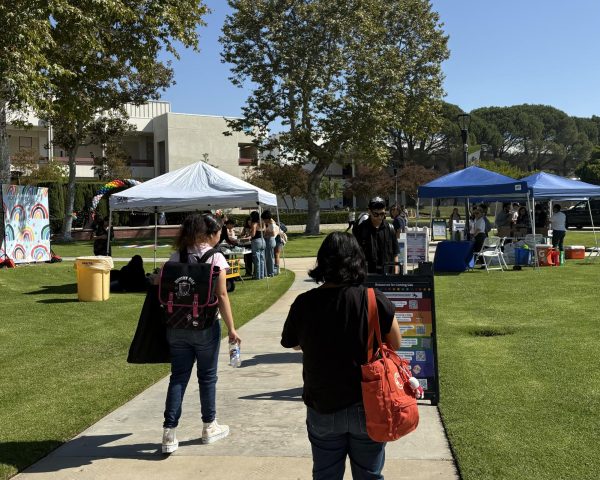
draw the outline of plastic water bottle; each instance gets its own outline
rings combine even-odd
[[[229,344],[229,352],[230,358],[229,365],[235,368],[242,366],[241,365],[240,348],[238,343],[236,342],[232,342],[230,343]]]

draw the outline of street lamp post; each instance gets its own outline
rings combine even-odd
[[[461,135],[463,146],[463,153],[464,167],[465,169],[469,167],[468,163],[468,130],[470,123],[472,117],[468,114],[465,113],[457,115],[457,122],[461,131]],[[469,227],[469,208],[468,199],[466,199],[465,204],[465,238],[470,238]]]

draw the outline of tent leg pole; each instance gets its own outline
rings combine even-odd
[[[598,244],[593,217],[589,197],[587,201],[588,205],[588,209],[590,214],[590,219],[592,227],[594,238],[594,242],[595,248],[594,252],[596,256],[600,255],[600,253],[598,250]],[[591,253],[589,258],[593,257]]]
[[[154,238],[153,255],[153,259],[154,267],[152,268],[156,269],[157,259],[157,240],[158,236],[157,231],[158,221],[158,217],[157,208],[155,208],[154,217]]]
[[[106,255],[109,256],[109,254],[111,246],[111,241],[112,221],[112,211],[113,210],[109,209],[109,223],[107,235],[107,246]]]

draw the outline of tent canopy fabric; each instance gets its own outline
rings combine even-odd
[[[528,195],[527,183],[522,180],[518,181],[512,178],[476,166],[472,166],[440,177],[418,188],[418,198],[480,198],[484,197],[507,198],[522,198]]]
[[[204,162],[201,161],[165,174],[111,196],[109,200],[111,211],[127,210],[151,212],[158,210],[166,212],[179,211],[189,211],[216,208],[252,208],[260,205],[277,206],[277,199],[275,195],[211,166]]]
[[[539,172],[523,178],[520,180],[526,182],[533,196],[537,200],[550,200],[554,199],[577,200],[585,200],[592,197],[600,197],[600,186],[594,185],[577,180],[573,180],[544,172]]]

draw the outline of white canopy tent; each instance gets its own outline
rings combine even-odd
[[[111,217],[113,211],[123,211],[154,212],[155,220],[155,238],[154,257],[156,263],[156,252],[158,212],[192,211],[219,208],[256,208],[260,211],[263,206],[272,206],[277,208],[277,199],[275,195],[207,164],[203,160],[190,165],[162,175],[136,186],[110,196],[109,202]]]

